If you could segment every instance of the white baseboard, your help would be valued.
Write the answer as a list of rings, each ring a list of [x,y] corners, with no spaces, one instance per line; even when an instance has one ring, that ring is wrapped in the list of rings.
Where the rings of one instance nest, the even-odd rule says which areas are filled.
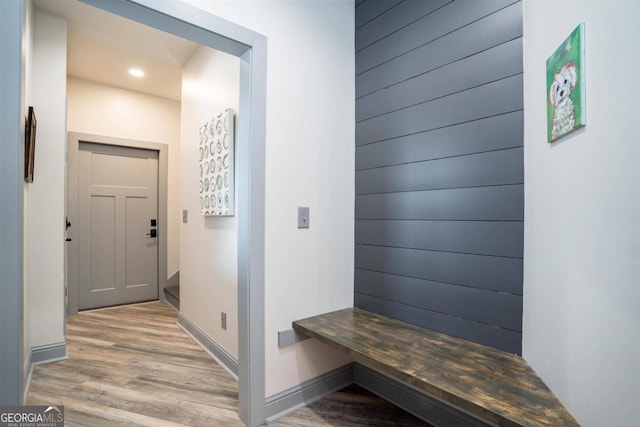
[[[24,386],[23,403],[26,403],[32,378],[33,372],[35,366],[67,359],[67,351],[66,342],[61,342],[43,346],[32,347],[25,360],[23,368],[26,375]]]
[[[279,418],[310,404],[320,399],[353,383],[353,363],[344,366],[307,381],[270,397],[266,399],[265,406],[265,417],[268,423],[275,421]]]
[[[66,342],[62,342],[43,346],[39,346],[31,348],[31,365],[35,366],[36,365],[58,361],[67,359],[67,351]]]
[[[182,313],[178,313],[178,326],[197,343],[213,358],[237,380],[239,368],[237,359],[234,357],[215,341],[183,315]]]

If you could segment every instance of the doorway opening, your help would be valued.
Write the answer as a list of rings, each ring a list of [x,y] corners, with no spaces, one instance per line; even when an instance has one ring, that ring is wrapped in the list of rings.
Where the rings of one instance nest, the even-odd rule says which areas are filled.
[[[266,76],[266,40],[263,36],[185,4],[164,3],[140,1],[89,1],[85,2],[98,8],[216,49],[238,57],[240,61],[240,89],[239,110],[241,114],[237,123],[236,180],[238,191],[236,212],[238,225],[237,249],[238,309],[238,350],[240,411],[241,419],[248,425],[260,425],[264,420],[264,278],[264,159]]]

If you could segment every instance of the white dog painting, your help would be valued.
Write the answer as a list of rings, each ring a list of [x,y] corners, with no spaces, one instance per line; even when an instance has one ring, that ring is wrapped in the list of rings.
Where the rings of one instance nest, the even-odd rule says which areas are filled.
[[[554,111],[551,133],[551,139],[555,139],[573,130],[575,124],[574,103],[571,97],[571,92],[575,87],[577,83],[578,77],[576,68],[572,62],[567,62],[554,76],[549,92],[549,102]]]
[[[547,125],[547,140],[551,143],[586,125],[585,80],[585,57],[584,30],[585,24],[581,22],[553,53],[546,61],[546,81],[547,103],[546,107]]]

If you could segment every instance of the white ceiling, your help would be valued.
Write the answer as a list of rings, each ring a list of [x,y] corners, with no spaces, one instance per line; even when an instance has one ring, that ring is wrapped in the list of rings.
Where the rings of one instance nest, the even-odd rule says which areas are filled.
[[[120,17],[74,0],[35,0],[36,8],[45,12],[66,17],[68,22],[68,31],[67,72],[70,76],[177,100],[181,100],[181,83],[182,67],[199,45],[195,43]],[[144,78],[136,78],[128,74],[128,70],[133,67],[141,69],[146,73]]]

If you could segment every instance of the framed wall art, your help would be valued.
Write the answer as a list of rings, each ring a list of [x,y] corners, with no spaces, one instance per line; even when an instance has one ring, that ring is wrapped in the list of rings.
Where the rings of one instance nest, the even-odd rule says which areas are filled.
[[[37,127],[37,122],[33,106],[30,106],[25,124],[25,135],[24,166],[24,180],[29,183],[32,183],[34,178],[35,154],[36,131]]]
[[[581,22],[546,61],[547,103],[547,134],[549,143],[553,142],[577,129],[586,125],[585,78],[585,24]]]
[[[200,127],[198,151],[199,161],[199,176],[200,214],[206,216],[233,216],[235,212],[234,188],[234,114],[232,108],[228,108]]]

